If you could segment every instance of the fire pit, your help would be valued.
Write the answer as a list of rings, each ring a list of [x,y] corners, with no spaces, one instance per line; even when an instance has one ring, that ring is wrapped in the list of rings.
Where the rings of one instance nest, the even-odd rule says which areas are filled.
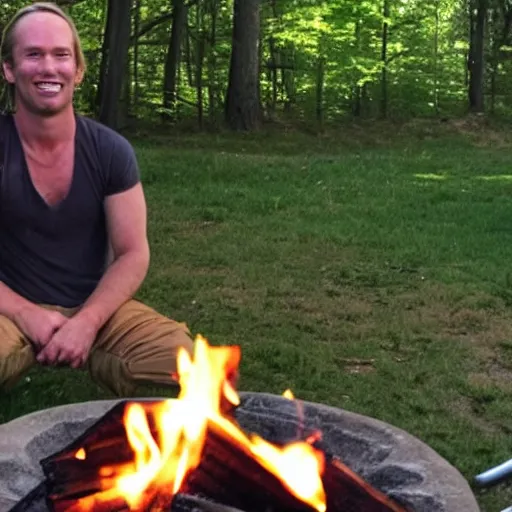
[[[353,512],[357,511],[416,512],[478,512],[479,508],[467,483],[457,470],[425,444],[403,431],[377,420],[321,404],[297,401],[292,398],[258,393],[235,393],[223,376],[207,375],[206,382],[217,382],[217,396],[213,391],[213,401],[221,405],[209,411],[208,401],[200,402],[206,374],[213,368],[232,369],[238,365],[238,356],[230,351],[224,363],[203,344],[203,358],[210,366],[194,368],[195,363],[181,361],[187,380],[182,382],[182,393],[177,401],[159,400],[98,401],[62,406],[31,414],[0,426],[0,511],[49,512],[56,503],[55,510],[125,510],[131,492],[147,501],[135,510],[226,510],[240,509],[262,512],[277,510]],[[185,501],[176,509],[176,497],[169,509],[160,498],[166,493],[172,496],[178,491]],[[173,426],[161,428],[169,416],[159,415],[168,405],[176,407],[172,411]],[[177,438],[179,449],[167,450],[166,442],[173,437],[173,429],[182,432]],[[161,468],[153,472],[142,492],[136,488],[155,467]],[[104,497],[98,490],[115,487],[114,497]],[[203,436],[198,445],[189,432],[189,427]],[[186,502],[187,496],[197,497],[202,505]],[[201,448],[195,464],[193,454],[197,445]],[[208,418],[207,428],[200,429],[204,418]],[[119,475],[125,480],[122,486],[117,479]],[[237,406],[230,410],[228,401]]]
[[[478,512],[479,508],[468,485],[457,470],[426,445],[405,432],[370,418],[328,406],[305,402],[304,407],[305,425],[322,429],[326,445],[352,469],[374,486],[402,503],[410,505],[415,512]],[[116,405],[119,401],[98,401],[57,407],[28,415],[0,426],[0,512],[8,511],[20,500],[43,481],[44,476],[39,461],[66,447]],[[271,440],[295,437],[299,425],[296,408],[293,403],[279,396],[253,393],[240,393],[241,403],[235,414],[241,425],[256,431]]]

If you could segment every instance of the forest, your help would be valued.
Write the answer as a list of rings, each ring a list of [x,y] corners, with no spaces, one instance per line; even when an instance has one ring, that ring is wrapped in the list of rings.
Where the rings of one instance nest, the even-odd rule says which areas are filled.
[[[407,119],[415,117],[447,118],[472,113],[510,117],[512,36],[512,1],[508,0],[291,0],[62,0],[57,2],[73,17],[82,39],[88,65],[87,78],[77,92],[76,108],[118,130],[141,119],[173,124],[190,123],[202,129],[225,126],[234,130],[256,130],[265,122],[301,123],[316,127],[356,119]],[[10,0],[0,3],[0,23],[4,26],[10,16],[27,0]]]

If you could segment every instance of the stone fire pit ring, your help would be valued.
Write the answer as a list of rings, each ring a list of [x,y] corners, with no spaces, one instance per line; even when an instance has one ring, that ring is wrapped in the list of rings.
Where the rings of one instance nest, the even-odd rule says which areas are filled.
[[[374,487],[417,512],[479,512],[479,508],[470,487],[459,471],[427,445],[408,433],[381,421],[341,409],[311,402],[302,402],[305,417],[301,420],[298,416],[296,404],[279,396],[260,393],[240,392],[241,404],[236,413],[236,419],[244,429],[258,433],[269,441],[294,440],[302,427],[308,431],[319,429],[327,449]],[[45,479],[39,461],[66,447],[116,405],[121,400],[102,400],[60,406],[36,412],[0,425],[0,512],[7,512]]]

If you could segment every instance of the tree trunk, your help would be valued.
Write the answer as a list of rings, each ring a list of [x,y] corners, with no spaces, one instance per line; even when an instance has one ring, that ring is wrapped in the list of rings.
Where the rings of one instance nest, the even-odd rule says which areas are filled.
[[[324,115],[324,110],[323,106],[324,102],[324,91],[325,69],[325,58],[322,54],[321,48],[320,50],[317,65],[316,93],[316,118],[319,125],[323,125]]]
[[[435,0],[435,22],[434,45],[434,73],[433,96],[433,101],[436,115],[439,115],[439,38],[440,16],[440,9],[439,0]]]
[[[102,57],[100,83],[101,94],[99,98],[99,121],[114,129],[119,128],[120,116],[120,106],[123,86],[123,80],[126,75],[126,68],[130,41],[131,21],[131,0],[109,0],[108,5],[106,31],[104,37],[104,51]]]
[[[204,10],[197,5],[196,18],[196,24],[198,28],[197,39],[197,61],[196,66],[197,70],[196,87],[197,94],[198,118],[198,123],[201,130],[203,127],[204,111],[203,98],[203,72],[206,41],[207,35],[204,29]]]
[[[132,111],[133,91],[132,82],[133,84],[132,71],[132,60],[128,51],[127,59],[125,66],[124,77],[122,81],[122,86],[121,101],[118,118],[118,125],[123,126],[128,120],[130,116]]]
[[[470,0],[470,43],[468,64],[469,78],[469,88],[468,92],[469,100],[469,109],[473,112],[484,112],[484,45],[485,29],[487,14],[487,0]]]
[[[382,118],[387,118],[388,104],[387,77],[387,55],[388,33],[388,21],[390,14],[390,0],[384,0],[383,9],[382,43],[381,56],[382,69],[381,76],[381,96],[380,111]]]
[[[288,43],[286,49],[282,53],[283,58],[281,59],[282,63],[282,74],[281,78],[283,89],[283,95],[285,98],[284,108],[285,112],[291,112],[293,106],[296,102],[296,84],[294,71],[295,63],[295,52],[293,47],[293,43]]]
[[[208,66],[208,102],[210,122],[214,122],[217,103],[217,95],[216,65],[216,50],[217,38],[216,33],[218,4],[218,0],[210,0],[211,29],[209,39]]]
[[[99,78],[98,89],[97,89],[95,110],[99,117],[99,112],[101,107],[103,95],[104,85],[105,78],[107,74],[109,41],[109,35],[112,29],[111,28],[113,16],[109,15],[110,11],[109,7],[110,3],[106,7],[106,12],[103,13],[106,18],[101,50],[101,58],[99,72]]]
[[[177,77],[177,72],[179,65],[181,53],[181,46],[187,21],[188,9],[183,0],[173,0],[173,16],[171,32],[169,40],[165,64],[163,90],[163,104],[165,111],[165,116],[169,119],[175,119],[176,115]]]
[[[186,63],[185,61],[186,66],[188,85],[192,88],[194,85],[194,80],[193,76],[192,63],[193,59],[192,56],[191,33],[190,27],[187,24],[186,28],[185,47]]]
[[[295,100],[294,65],[294,54],[293,43],[289,41],[282,43],[277,47],[275,38],[272,36],[269,41],[271,65],[272,101],[272,108],[276,111],[279,98],[284,102],[284,111],[289,112]],[[275,23],[279,31],[283,30],[283,25],[282,14],[279,13],[277,0],[271,0],[272,15]]]
[[[133,99],[133,103],[136,109],[137,107],[140,95],[139,72],[139,38],[135,37],[133,52],[133,78],[134,84]],[[135,9],[134,30],[134,34],[137,35],[140,29],[140,18],[141,0],[135,0]]]
[[[271,91],[271,95],[270,110],[275,113],[277,105],[278,89],[277,75],[278,71],[278,55],[274,37],[272,35],[269,39],[270,62],[271,64],[270,73]]]
[[[261,122],[261,110],[259,90],[259,54],[258,50],[260,27],[260,0],[234,0],[234,17],[231,58],[228,87],[225,108],[225,116],[228,126],[234,130],[244,130],[248,131],[257,129]]]
[[[360,117],[362,112],[361,103],[362,89],[359,84],[359,80],[361,73],[357,70],[356,73],[355,82],[352,89],[352,113],[354,117]],[[357,57],[359,57],[361,50],[361,25],[362,25],[360,20],[356,20],[355,25],[355,31],[354,33],[357,52]]]
[[[491,104],[490,109],[493,114],[495,110],[495,106],[497,87],[497,80],[499,72],[499,65],[502,59],[500,53],[503,46],[508,46],[510,43],[510,33],[512,26],[512,7],[507,2],[503,2],[501,10],[494,7],[491,23],[493,28],[492,41],[491,64],[491,81],[490,100]],[[501,31],[497,28],[500,23],[500,17],[502,17],[502,24]]]

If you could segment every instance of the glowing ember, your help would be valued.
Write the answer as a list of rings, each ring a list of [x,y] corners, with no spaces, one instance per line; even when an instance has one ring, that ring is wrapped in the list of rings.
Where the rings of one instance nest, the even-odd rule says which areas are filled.
[[[199,466],[208,430],[214,429],[276,476],[292,495],[320,512],[326,511],[326,498],[321,478],[324,470],[324,455],[310,444],[316,439],[312,438],[305,442],[294,442],[280,448],[257,436],[244,433],[234,420],[223,412],[226,401],[235,406],[239,404],[239,397],[232,384],[231,377],[236,374],[240,360],[240,347],[212,347],[199,335],[196,339],[193,361],[185,350],[178,353],[178,374],[181,390],[177,399],[142,405],[134,403],[127,404],[124,420],[127,437],[134,454],[133,463],[102,468],[100,472],[102,490],[95,495],[77,500],[73,510],[88,511],[96,504],[123,498],[132,510],[141,510],[157,495],[171,498],[180,491],[189,474]],[[158,439],[151,434],[149,418],[154,419]],[[86,456],[85,450],[81,449],[75,454],[76,458],[84,460]],[[285,396],[293,400],[293,394],[286,390]]]
[[[294,400],[295,398],[291,390],[290,389],[286,389],[282,396],[290,400]]]
[[[86,453],[84,449],[82,448],[80,449],[79,449],[75,455],[76,458],[80,460],[85,460],[86,458]]]

